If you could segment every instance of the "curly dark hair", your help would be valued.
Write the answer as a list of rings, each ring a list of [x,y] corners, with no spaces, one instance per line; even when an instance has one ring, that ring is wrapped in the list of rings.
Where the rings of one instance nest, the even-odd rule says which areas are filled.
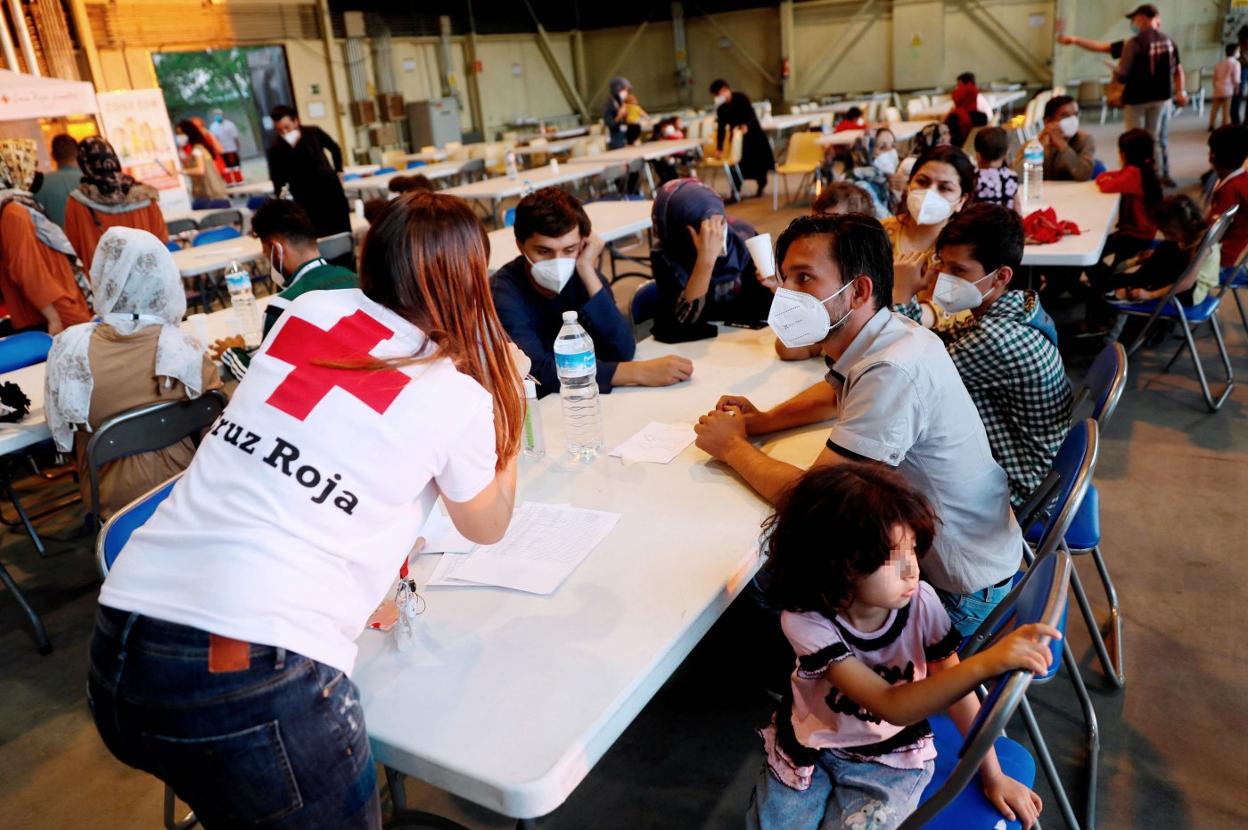
[[[892,469],[876,464],[850,462],[808,471],[781,499],[774,514],[763,524],[769,576],[767,598],[780,609],[797,612],[816,612],[830,619],[852,602],[855,583],[886,564],[893,546],[893,529],[900,525],[914,532],[918,556],[922,557],[930,548],[938,520],[931,506]]]

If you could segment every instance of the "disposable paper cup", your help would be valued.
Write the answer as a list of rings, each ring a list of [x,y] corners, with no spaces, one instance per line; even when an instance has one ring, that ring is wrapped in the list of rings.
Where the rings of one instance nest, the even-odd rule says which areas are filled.
[[[746,246],[761,277],[772,278],[776,273],[774,252],[770,233],[763,233],[746,240]]]

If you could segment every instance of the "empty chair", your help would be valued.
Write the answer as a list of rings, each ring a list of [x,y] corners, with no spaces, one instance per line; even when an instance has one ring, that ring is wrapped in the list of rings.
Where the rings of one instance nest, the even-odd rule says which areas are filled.
[[[252,211],[256,210],[267,201],[273,197],[269,195],[256,195],[248,198],[246,205],[247,209]]]
[[[802,193],[804,186],[813,181],[815,174],[824,161],[824,148],[818,144],[819,133],[806,131],[793,134],[788,145],[785,161],[777,166],[775,171],[786,192],[786,201],[791,202],[788,187],[788,175],[798,174],[801,178],[794,193]],[[773,188],[773,210],[778,208],[778,190]]]
[[[198,197],[192,203],[192,210],[222,209],[230,209],[230,203],[227,198],[218,198]]]
[[[241,228],[243,224],[243,213],[235,208],[230,210],[224,210],[211,213],[199,220],[199,228],[201,232],[208,229],[226,226],[233,226]]]
[[[0,338],[0,374],[12,372],[25,367],[46,361],[52,342],[52,337],[45,332],[35,331],[27,331]]]
[[[170,236],[175,236],[193,231],[198,228],[198,224],[194,218],[187,217],[171,220],[167,222],[167,230]]]
[[[230,226],[222,226],[198,233],[192,241],[192,247],[197,247],[208,244],[235,239],[242,236],[241,231],[234,227]]]

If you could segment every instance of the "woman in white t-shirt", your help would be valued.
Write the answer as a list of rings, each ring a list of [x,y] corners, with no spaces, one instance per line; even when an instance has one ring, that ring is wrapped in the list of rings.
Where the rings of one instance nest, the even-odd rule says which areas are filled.
[[[503,536],[512,512],[523,401],[511,352],[493,306],[487,279],[486,233],[470,207],[456,198],[417,192],[392,202],[365,240],[360,289],[305,293],[274,326],[220,420],[210,430],[184,476],[147,524],[135,532],[104,583],[91,650],[89,696],[100,736],[119,759],[164,779],[207,826],[375,828],[381,826],[374,770],[357,689],[350,679],[358,638],[370,614],[390,589],[439,495],[457,528],[472,541],[490,544]]]

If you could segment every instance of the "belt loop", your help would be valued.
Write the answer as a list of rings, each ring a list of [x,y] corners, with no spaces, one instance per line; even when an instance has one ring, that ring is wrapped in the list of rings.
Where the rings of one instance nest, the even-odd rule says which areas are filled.
[[[278,646],[275,651],[276,653],[276,659],[274,667],[276,671],[281,671],[284,669],[286,658],[286,649]]]

